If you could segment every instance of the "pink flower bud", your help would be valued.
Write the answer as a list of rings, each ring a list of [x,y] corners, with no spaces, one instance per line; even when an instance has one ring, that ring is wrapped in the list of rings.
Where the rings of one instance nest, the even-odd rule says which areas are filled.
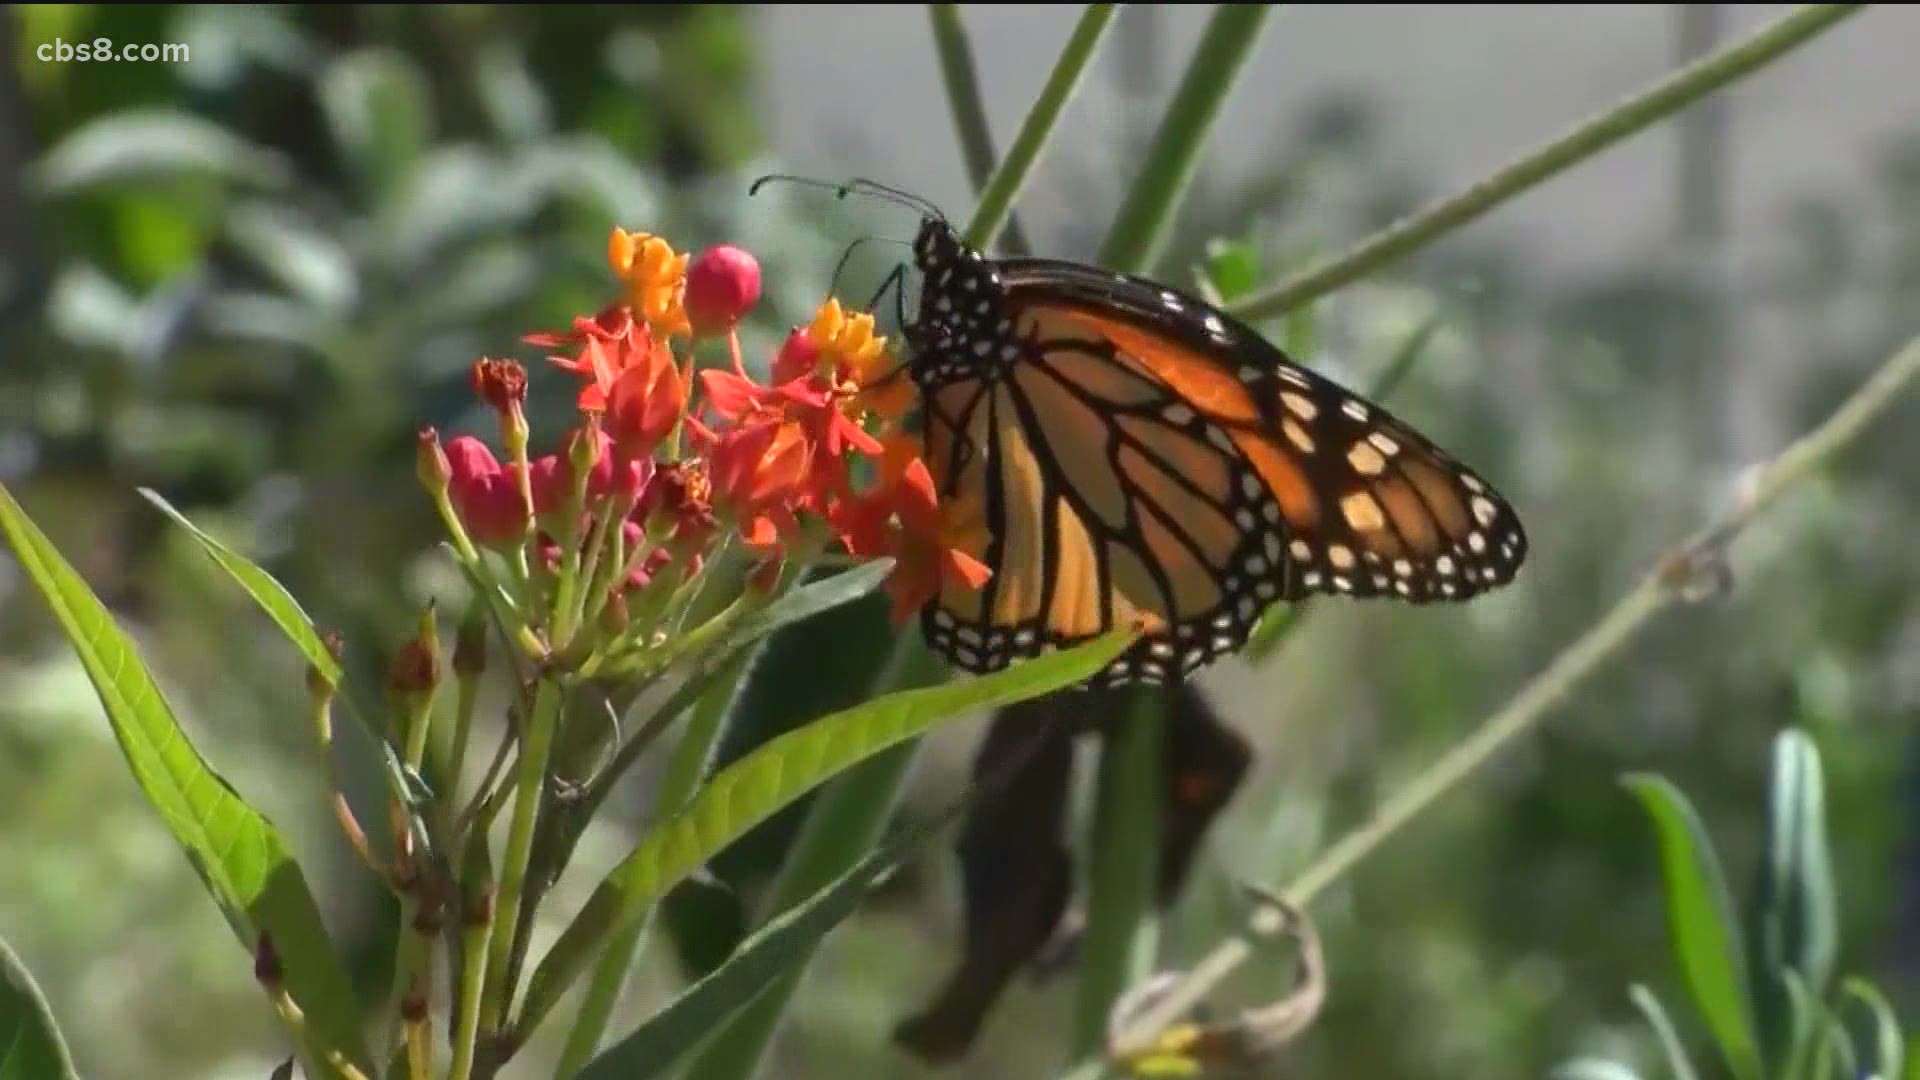
[[[706,250],[690,262],[685,277],[684,308],[694,333],[702,336],[728,333],[759,301],[761,290],[760,268],[754,257],[743,249],[729,245],[722,245]]]
[[[773,384],[777,386],[814,374],[817,369],[821,355],[820,349],[812,340],[805,327],[792,329],[772,363],[771,376]]]
[[[450,471],[449,495],[465,529],[476,543],[497,547],[507,547],[519,542],[524,536],[528,522],[526,509],[513,477],[503,468],[485,444],[470,436],[461,436],[448,443],[446,448]]]

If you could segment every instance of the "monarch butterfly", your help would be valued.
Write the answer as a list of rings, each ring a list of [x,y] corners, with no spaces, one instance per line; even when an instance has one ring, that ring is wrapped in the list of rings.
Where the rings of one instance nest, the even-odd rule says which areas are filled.
[[[991,577],[980,591],[951,585],[922,610],[922,629],[931,648],[960,669],[980,674],[1129,625],[1143,628],[1138,641],[1085,685],[1177,682],[1241,647],[1268,606],[1321,594],[1423,603],[1464,601],[1512,581],[1527,555],[1528,539],[1512,505],[1481,477],[1392,413],[1295,362],[1252,328],[1196,296],[1149,279],[1053,258],[984,258],[926,201],[867,180],[840,186],[893,198],[922,215],[912,259],[922,279],[917,319],[903,323],[910,372],[923,402],[927,462],[943,499],[971,496],[984,503]]]

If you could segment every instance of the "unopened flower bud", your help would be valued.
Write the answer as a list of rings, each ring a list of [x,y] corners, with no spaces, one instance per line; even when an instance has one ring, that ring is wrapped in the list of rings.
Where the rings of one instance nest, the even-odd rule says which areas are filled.
[[[696,335],[726,334],[757,305],[761,292],[761,273],[756,259],[747,251],[731,245],[721,245],[707,250],[691,261],[686,271],[684,305],[689,324]]]
[[[771,376],[775,386],[814,374],[818,368],[823,353],[805,327],[793,329],[783,343],[772,364]]]
[[[418,431],[417,474],[422,484],[430,494],[437,495],[446,491],[452,476],[451,465],[441,444],[437,430],[430,426]]]

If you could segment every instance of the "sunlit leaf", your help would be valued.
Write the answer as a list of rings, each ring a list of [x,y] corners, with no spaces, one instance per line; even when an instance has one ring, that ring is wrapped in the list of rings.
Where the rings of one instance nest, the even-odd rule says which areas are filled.
[[[209,174],[233,183],[264,189],[279,188],[291,180],[291,168],[278,154],[245,141],[212,121],[170,110],[123,110],[100,116],[66,135],[33,164],[29,174],[32,184],[45,194],[65,194],[98,184],[139,181],[181,174]]]
[[[1134,635],[1122,631],[987,675],[889,695],[823,718],[774,739],[717,773],[682,810],[660,823],[599,885],[578,917],[544,957],[529,986],[521,1036],[530,1032],[611,932],[644,915],[654,901],[740,835],[843,770],[927,731],[941,720],[966,712],[1014,703],[1084,681],[1125,650]]]
[[[83,580],[0,485],[0,525],[24,569],[63,628],[95,688],[138,785],[171,830],[247,953],[253,952],[262,933],[270,936],[283,962],[288,991],[305,1014],[310,1036],[325,1048],[342,1053],[364,1071],[369,1061],[353,990],[331,942],[303,874],[277,830],[212,769],[189,740],[131,642]]]
[[[4,940],[0,940],[0,1080],[78,1080],[78,1075],[51,1010],[30,973]]]
[[[1671,942],[1695,1004],[1710,1028],[1731,1071],[1741,1080],[1755,1080],[1761,1073],[1744,958],[1738,950],[1733,908],[1715,852],[1688,799],[1663,777],[1635,773],[1622,779],[1623,784],[1640,800],[1655,826],[1664,876],[1667,918]]]
[[[1647,987],[1636,985],[1631,988],[1629,996],[1653,1029],[1667,1058],[1672,1080],[1696,1080],[1698,1074],[1691,1061],[1668,1014],[1656,995]]]
[[[1774,741],[1769,815],[1752,932],[1754,957],[1764,978],[1758,1003],[1763,1030],[1782,1030],[1785,1003],[1778,975],[1789,970],[1798,973],[1812,997],[1823,998],[1833,972],[1839,937],[1837,902],[1825,823],[1822,769],[1817,748],[1801,731],[1787,730]]]
[[[1843,994],[1859,1001],[1866,1007],[1873,1022],[1871,1048],[1866,1058],[1865,1076],[1885,1080],[1899,1080],[1904,1066],[1905,1041],[1899,1020],[1892,1006],[1876,987],[1862,979],[1853,978],[1842,981],[1841,988]]]

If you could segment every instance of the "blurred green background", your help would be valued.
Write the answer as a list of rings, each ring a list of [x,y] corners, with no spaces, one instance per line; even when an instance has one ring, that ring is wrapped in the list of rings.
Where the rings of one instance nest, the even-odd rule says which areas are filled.
[[[310,754],[299,665],[271,628],[135,490],[145,484],[273,570],[322,623],[343,631],[362,688],[449,572],[411,466],[415,428],[485,432],[463,380],[477,355],[513,355],[534,366],[536,402],[557,417],[572,400],[519,337],[594,310],[611,297],[603,247],[612,224],[666,235],[682,250],[731,241],[759,255],[769,291],[746,337],[758,357],[817,304],[849,239],[912,229],[890,210],[745,189],[758,172],[865,173],[922,191],[963,216],[968,198],[920,8],[60,6],[7,8],[0,40],[0,476],[136,635],[203,749],[243,792],[289,832],[370,994],[383,984],[392,909],[337,837]],[[1207,696],[1259,749],[1254,771],[1208,841],[1164,938],[1166,963],[1190,962],[1234,922],[1233,880],[1281,881],[1537,672],[1672,543],[1728,500],[1742,470],[1821,418],[1920,322],[1920,77],[1883,46],[1920,23],[1892,9],[1858,17],[1797,55],[1433,248],[1315,306],[1308,362],[1357,387],[1423,322],[1437,330],[1394,406],[1499,482],[1533,533],[1532,565],[1515,588],[1464,609],[1323,605],[1270,663],[1227,662],[1205,679]],[[1824,751],[1844,929],[1841,969],[1876,978],[1909,1017],[1920,1011],[1920,558],[1920,407],[1909,401],[1757,528],[1736,559],[1732,595],[1670,616],[1558,710],[1549,727],[1420,821],[1320,905],[1333,986],[1325,1015],[1273,1075],[1530,1078],[1579,1053],[1654,1060],[1625,988],[1639,980],[1680,1002],[1649,829],[1616,780],[1626,769],[1665,772],[1695,800],[1743,892],[1759,843],[1769,739],[1802,724]],[[1479,12],[1436,51],[1409,11],[1334,8],[1276,19],[1234,99],[1160,273],[1181,283],[1220,244],[1268,278],[1359,238],[1768,13],[1762,6],[1678,5],[1626,14],[1544,5]],[[44,610],[0,561],[0,931],[39,976],[89,1077],[262,1077],[285,1053],[242,953],[127,774],[90,686]],[[767,1077],[933,1075],[888,1044],[889,1029],[930,995],[958,953],[957,872],[944,836],[827,943],[777,1042]],[[1043,252],[1090,256],[1199,22],[1174,9],[1128,9],[1020,212]],[[991,9],[969,15],[996,134],[1004,146],[1061,42],[1071,10]],[[957,1076],[1040,1077],[1059,1065],[1071,1023],[1071,979],[1016,984]],[[927,811],[959,791],[981,724],[967,720],[926,744],[903,812]],[[551,929],[632,841],[637,813],[597,827],[551,900]],[[46,63],[37,45],[98,39],[189,43],[187,63]],[[653,948],[614,1027],[629,1028],[682,983],[675,952]],[[872,248],[848,270],[842,296],[863,303],[892,253]],[[779,853],[771,831],[733,857],[748,888]]]

